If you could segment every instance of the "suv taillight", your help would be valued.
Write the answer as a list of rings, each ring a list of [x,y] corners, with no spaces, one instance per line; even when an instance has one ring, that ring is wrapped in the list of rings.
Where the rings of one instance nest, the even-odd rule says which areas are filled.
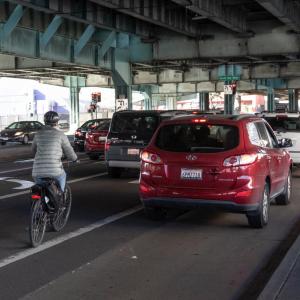
[[[241,154],[243,155],[232,156],[225,159],[223,163],[223,166],[228,167],[233,167],[247,165],[254,163],[257,159],[258,155],[256,154]]]
[[[162,164],[162,160],[161,159],[157,154],[151,153],[147,151],[143,151],[141,154],[141,160],[148,163],[157,164]]]
[[[108,152],[110,148],[111,140],[110,139],[106,139],[105,144],[105,153],[107,150]]]

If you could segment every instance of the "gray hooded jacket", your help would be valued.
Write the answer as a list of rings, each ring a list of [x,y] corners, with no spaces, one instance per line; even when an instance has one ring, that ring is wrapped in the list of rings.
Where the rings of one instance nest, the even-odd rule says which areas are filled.
[[[46,126],[38,131],[35,135],[32,146],[32,150],[35,155],[32,174],[33,177],[49,177],[51,178],[60,176],[63,172],[62,157],[66,156],[68,160],[73,161],[77,161],[77,156],[74,151],[67,137],[63,132],[59,130],[54,127]]]

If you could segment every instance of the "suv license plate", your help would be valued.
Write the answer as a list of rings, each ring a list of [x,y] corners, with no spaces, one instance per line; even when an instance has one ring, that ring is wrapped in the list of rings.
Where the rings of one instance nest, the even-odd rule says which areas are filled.
[[[128,153],[127,151],[128,155],[139,155],[139,149],[132,148],[134,149],[128,149]]]
[[[181,179],[196,180],[202,180],[202,169],[188,169],[182,168],[181,171]]]
[[[99,139],[100,142],[104,142],[106,139],[106,137],[102,136],[100,136]]]

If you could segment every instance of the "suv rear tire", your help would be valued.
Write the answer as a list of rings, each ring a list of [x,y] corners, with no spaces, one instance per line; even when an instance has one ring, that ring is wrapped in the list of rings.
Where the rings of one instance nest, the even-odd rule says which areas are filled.
[[[265,185],[264,190],[263,192],[261,201],[260,201],[258,210],[252,213],[247,214],[248,222],[249,226],[253,228],[262,228],[267,225],[269,217],[270,203],[269,190],[269,186],[266,182]]]
[[[283,193],[279,195],[279,196],[275,198],[275,201],[277,205],[288,205],[290,203],[291,189],[291,170],[289,170],[288,177],[287,177]]]
[[[109,167],[108,168],[108,174],[113,178],[120,178],[121,176],[122,170],[121,168]]]

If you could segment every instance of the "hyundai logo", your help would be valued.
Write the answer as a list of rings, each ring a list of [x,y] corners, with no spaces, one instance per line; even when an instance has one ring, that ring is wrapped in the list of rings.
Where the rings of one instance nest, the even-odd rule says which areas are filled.
[[[192,154],[190,154],[186,156],[186,159],[192,161],[197,160],[197,156]]]

